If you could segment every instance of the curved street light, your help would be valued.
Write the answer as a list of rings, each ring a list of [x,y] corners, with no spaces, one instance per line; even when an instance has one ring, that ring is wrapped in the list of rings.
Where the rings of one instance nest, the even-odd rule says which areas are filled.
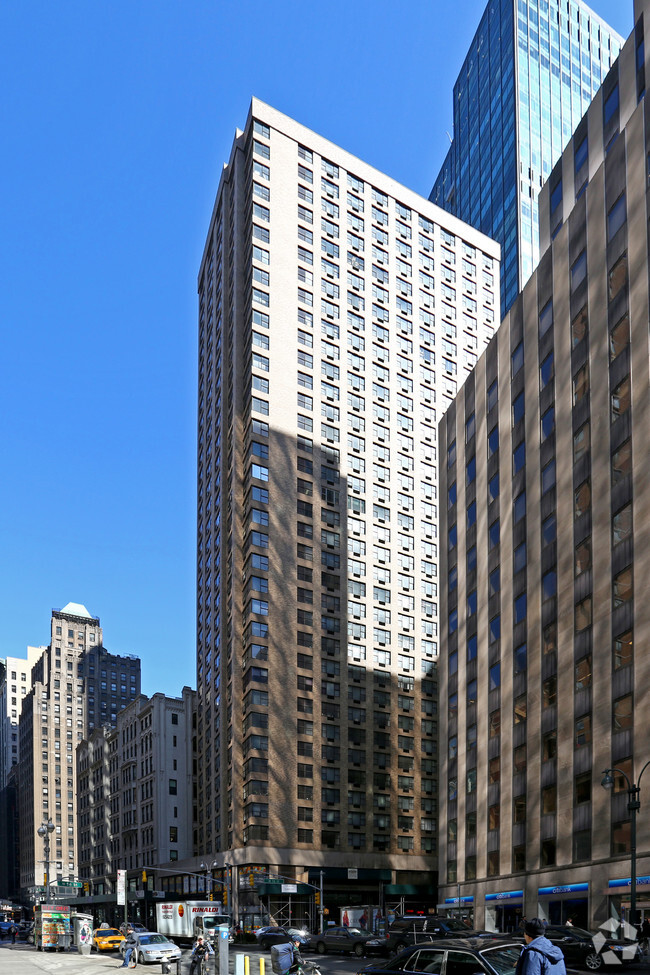
[[[630,924],[638,925],[636,903],[636,819],[640,806],[640,781],[645,770],[650,764],[650,759],[642,768],[636,783],[632,781],[625,771],[616,767],[609,768],[603,771],[602,787],[606,790],[611,791],[615,783],[612,773],[617,772],[625,778],[627,784],[628,802],[627,808],[630,813],[631,876],[630,881]]]
[[[45,900],[47,904],[50,899],[49,881],[50,853],[50,835],[55,831],[55,826],[50,817],[49,821],[45,821],[37,828],[37,834],[44,840],[45,890]]]

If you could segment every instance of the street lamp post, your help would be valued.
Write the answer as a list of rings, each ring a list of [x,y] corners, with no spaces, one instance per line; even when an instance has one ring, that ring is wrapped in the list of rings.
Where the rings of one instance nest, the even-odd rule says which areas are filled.
[[[212,871],[218,867],[216,860],[214,860],[211,865],[203,861],[202,861],[199,868],[205,871],[205,888],[206,896],[208,893],[212,894],[213,888],[215,881],[212,875]],[[208,892],[208,890],[208,881],[209,879],[210,887]]]
[[[630,882],[630,915],[629,920],[631,924],[636,926],[638,922],[636,904],[636,819],[640,806],[640,784],[643,773],[650,764],[650,759],[642,768],[636,783],[633,782],[624,770],[614,767],[604,770],[601,784],[604,789],[611,790],[614,786],[613,772],[617,772],[625,778],[627,784],[628,802],[627,808],[630,814],[631,877]]]
[[[44,821],[39,827],[37,831],[38,835],[44,840],[45,890],[45,896],[46,904],[50,899],[49,881],[50,853],[50,835],[55,831],[55,826],[51,819]]]

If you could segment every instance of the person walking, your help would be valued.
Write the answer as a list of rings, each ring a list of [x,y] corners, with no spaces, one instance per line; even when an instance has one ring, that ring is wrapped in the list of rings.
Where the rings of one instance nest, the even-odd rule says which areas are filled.
[[[11,926],[9,932],[11,935],[12,940],[12,944],[16,944],[16,938],[18,931],[18,929],[14,922]]]
[[[525,944],[522,950],[516,966],[515,975],[566,975],[566,968],[562,951],[544,936],[544,927],[542,922],[538,917],[525,922],[524,931]]]

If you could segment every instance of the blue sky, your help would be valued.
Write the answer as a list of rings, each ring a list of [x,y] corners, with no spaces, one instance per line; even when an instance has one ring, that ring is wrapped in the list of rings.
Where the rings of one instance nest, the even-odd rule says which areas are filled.
[[[0,656],[24,654],[26,645],[48,642],[50,610],[75,600],[100,616],[108,649],[142,657],[143,691],[178,694],[184,683],[194,685],[196,330],[196,274],[221,169],[237,126],[242,126],[253,94],[426,196],[449,144],[453,82],[481,15],[485,0],[438,0],[330,2],[198,0],[62,0],[6,0],[0,6],[0,120],[4,146],[0,161],[0,311],[4,337],[0,381],[3,459],[0,481]],[[592,8],[626,37],[632,27],[632,0],[594,0]]]

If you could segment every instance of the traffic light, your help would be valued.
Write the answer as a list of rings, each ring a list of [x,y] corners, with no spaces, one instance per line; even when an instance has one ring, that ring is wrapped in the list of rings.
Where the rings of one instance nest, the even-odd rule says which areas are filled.
[[[317,906],[320,905],[321,899],[320,895],[320,891],[316,891],[315,894],[315,903]]]
[[[223,887],[223,896],[222,901],[223,899],[223,904],[225,907],[228,903],[228,893],[227,888]]]
[[[143,869],[142,872],[142,883],[145,884],[146,884],[147,880],[147,874],[145,869]]]
[[[83,887],[84,891],[86,894],[89,893],[89,884],[88,882],[84,882]]]
[[[252,871],[249,874],[249,886],[254,888],[255,884],[255,877]]]

